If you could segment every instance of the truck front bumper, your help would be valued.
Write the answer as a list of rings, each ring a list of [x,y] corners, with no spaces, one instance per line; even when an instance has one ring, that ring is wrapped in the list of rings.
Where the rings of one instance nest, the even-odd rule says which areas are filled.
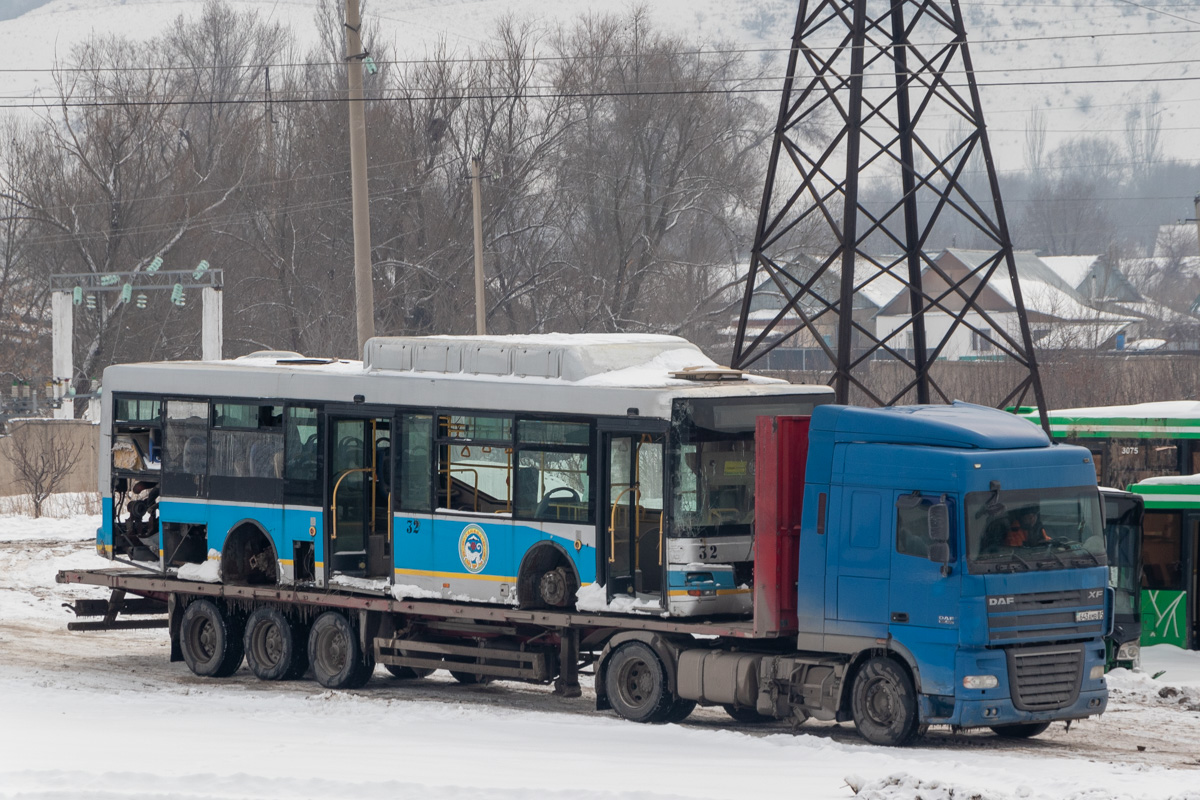
[[[950,725],[963,728],[984,727],[1023,723],[1074,720],[1102,714],[1107,707],[1108,693],[1106,689],[1080,692],[1075,702],[1068,706],[1052,710],[1038,711],[1024,711],[1017,709],[1010,698],[958,699],[950,697],[922,696],[919,703],[921,723]]]

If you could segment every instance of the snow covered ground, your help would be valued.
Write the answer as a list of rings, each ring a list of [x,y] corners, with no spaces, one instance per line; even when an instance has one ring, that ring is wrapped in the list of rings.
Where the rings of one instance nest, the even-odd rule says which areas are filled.
[[[366,690],[327,692],[311,681],[265,685],[244,669],[227,681],[202,680],[169,660],[165,631],[68,633],[62,602],[78,596],[101,596],[99,590],[54,584],[57,569],[105,567],[90,543],[99,519],[91,515],[42,521],[7,515],[0,523],[0,799],[148,798],[155,800],[235,798],[556,798],[854,798],[925,800],[1068,798],[1074,800],[1200,798],[1200,655],[1163,646],[1146,649],[1144,673],[1114,672],[1110,710],[1102,718],[1052,730],[1029,742],[1008,742],[986,733],[955,735],[935,729],[915,747],[899,750],[866,746],[849,725],[811,724],[793,735],[786,726],[738,726],[716,710],[701,709],[682,725],[638,726],[595,711],[589,690],[579,699],[556,698],[547,689],[509,682],[466,688],[439,673],[421,681],[397,681],[380,669]]]

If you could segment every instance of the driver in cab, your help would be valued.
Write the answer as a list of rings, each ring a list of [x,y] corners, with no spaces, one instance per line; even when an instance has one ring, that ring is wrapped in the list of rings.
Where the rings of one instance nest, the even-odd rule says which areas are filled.
[[[1015,513],[1011,519],[1009,527],[1005,540],[1005,544],[1010,547],[1034,546],[1050,542],[1051,538],[1040,524],[1038,512],[1032,508],[1023,508]]]

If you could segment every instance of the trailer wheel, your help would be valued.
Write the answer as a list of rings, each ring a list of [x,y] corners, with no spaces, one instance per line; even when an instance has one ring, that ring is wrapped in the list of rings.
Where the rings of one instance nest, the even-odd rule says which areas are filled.
[[[734,720],[740,723],[749,724],[758,724],[778,721],[777,718],[763,714],[754,709],[742,706],[738,706],[731,704],[724,704],[723,707],[726,713]]]
[[[689,717],[696,707],[698,703],[694,700],[690,700],[677,697],[663,721],[667,723],[675,724],[680,723]]]
[[[645,723],[658,723],[666,721],[673,707],[675,699],[667,688],[666,669],[652,648],[640,641],[629,641],[616,648],[609,657],[605,670],[605,683],[610,703],[619,716],[631,721]]]
[[[874,745],[901,746],[914,738],[918,727],[918,716],[915,690],[909,676],[894,660],[884,657],[873,657],[862,666],[855,677],[852,692],[852,714],[856,727],[862,736]]]
[[[391,675],[398,679],[407,680],[424,678],[431,674],[435,670],[427,668],[417,668],[405,666],[399,666],[385,663],[384,667]]]
[[[211,600],[199,599],[190,603],[184,612],[180,626],[179,640],[184,661],[194,674],[205,677],[227,677],[235,673],[241,664],[244,654],[242,618],[235,614],[224,613]]]
[[[1019,739],[1035,737],[1046,731],[1050,726],[1050,722],[1042,722],[1038,723],[1028,723],[1014,724],[999,726],[993,726],[991,729],[995,734],[1001,737],[1013,739]]]
[[[490,683],[494,680],[494,676],[455,670],[450,670],[450,675],[459,683],[465,685],[484,685]]]
[[[334,689],[353,689],[362,687],[369,679],[374,668],[373,653],[364,654],[359,644],[357,634],[349,620],[341,612],[327,611],[317,618],[312,627],[308,640],[308,657],[316,680],[324,687]]]
[[[271,681],[296,679],[304,674],[308,667],[308,656],[303,630],[288,619],[280,610],[270,607],[261,607],[253,612],[247,622],[244,643],[247,664],[258,679]]]

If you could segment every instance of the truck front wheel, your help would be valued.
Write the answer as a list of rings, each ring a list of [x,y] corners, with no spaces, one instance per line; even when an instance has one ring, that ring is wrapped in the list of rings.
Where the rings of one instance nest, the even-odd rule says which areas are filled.
[[[874,745],[897,746],[906,744],[916,735],[918,728],[918,714],[915,690],[908,674],[893,659],[875,656],[863,664],[856,675],[852,691],[852,714],[856,727],[862,736]]]
[[[992,726],[992,731],[999,736],[1006,738],[1015,739],[1029,738],[1037,736],[1046,731],[1050,727],[1050,722],[1042,722],[1038,723],[1030,723],[1014,724],[999,726]]]

